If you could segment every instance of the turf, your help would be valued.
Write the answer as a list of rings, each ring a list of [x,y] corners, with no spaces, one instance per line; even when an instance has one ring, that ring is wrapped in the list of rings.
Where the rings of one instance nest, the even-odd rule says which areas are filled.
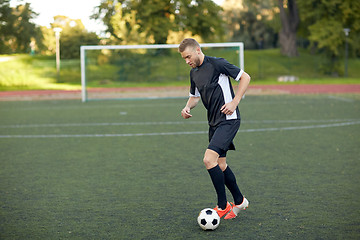
[[[82,103],[76,101],[0,102],[0,239],[360,239],[360,190],[359,186],[360,162],[359,139],[360,125],[360,95],[322,95],[288,96],[247,96],[241,104],[242,120],[240,131],[235,139],[237,150],[228,154],[228,161],[236,175],[240,188],[250,202],[250,207],[234,220],[222,220],[218,229],[212,232],[204,232],[197,224],[197,215],[201,209],[215,205],[216,197],[207,172],[203,166],[202,157],[207,144],[205,110],[200,106],[194,109],[192,119],[182,120],[179,113],[186,99],[121,101],[101,101]]]

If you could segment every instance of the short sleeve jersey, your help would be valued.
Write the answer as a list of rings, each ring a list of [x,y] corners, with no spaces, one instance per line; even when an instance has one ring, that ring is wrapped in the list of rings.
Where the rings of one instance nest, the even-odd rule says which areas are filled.
[[[234,96],[234,92],[231,84],[230,77],[238,81],[243,73],[243,70],[234,65],[230,64],[226,59],[206,56],[201,66],[191,69],[190,74],[190,80],[191,84],[190,89],[190,96],[197,97],[201,97],[203,104],[207,110],[208,122],[210,126],[216,126],[223,121],[235,119],[240,119],[240,115],[238,106],[232,115],[223,114],[220,110],[223,105],[233,100]]]

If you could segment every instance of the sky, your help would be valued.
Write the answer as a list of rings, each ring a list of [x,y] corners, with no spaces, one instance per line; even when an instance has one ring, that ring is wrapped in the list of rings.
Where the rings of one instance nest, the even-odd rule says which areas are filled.
[[[92,14],[95,6],[99,5],[101,0],[10,0],[11,7],[14,7],[19,4],[23,3],[28,2],[33,10],[35,12],[39,14],[37,18],[32,21],[38,25],[50,27],[50,25],[53,21],[53,17],[57,15],[63,15],[68,17],[72,19],[81,19],[85,27],[89,31],[95,32],[98,34],[105,30],[105,26],[99,21],[91,20],[90,17]],[[212,0],[220,5],[224,0]]]

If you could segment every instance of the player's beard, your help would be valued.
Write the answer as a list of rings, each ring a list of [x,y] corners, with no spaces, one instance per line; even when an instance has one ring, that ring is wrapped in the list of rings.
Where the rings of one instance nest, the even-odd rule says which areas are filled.
[[[196,68],[200,66],[200,57],[197,57],[194,61],[193,69],[194,68]]]

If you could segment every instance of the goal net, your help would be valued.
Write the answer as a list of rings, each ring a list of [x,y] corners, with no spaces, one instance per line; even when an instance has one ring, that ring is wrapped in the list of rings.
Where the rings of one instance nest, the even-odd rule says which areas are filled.
[[[81,66],[82,102],[93,100],[112,99],[153,98],[188,97],[189,75],[190,67],[184,62],[177,50],[178,44],[155,44],[153,45],[125,45],[103,46],[81,46],[80,50],[81,54]],[[226,59],[231,63],[244,69],[244,46],[242,42],[234,43],[214,43],[200,44],[205,55],[210,56],[222,57]]]

